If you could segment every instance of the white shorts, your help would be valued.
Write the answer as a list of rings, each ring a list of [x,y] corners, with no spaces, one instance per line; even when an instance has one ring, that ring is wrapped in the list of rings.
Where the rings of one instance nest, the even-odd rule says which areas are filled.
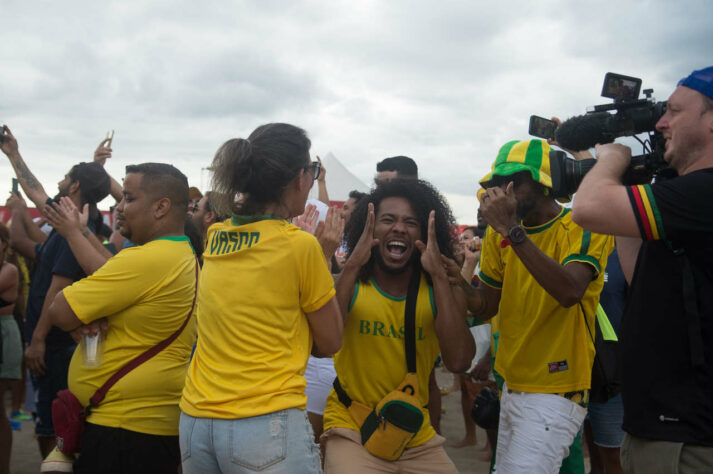
[[[521,473],[541,473],[546,474],[558,472],[564,458],[568,455],[570,447],[585,418],[586,412],[585,408],[559,395],[509,391],[505,383],[502,394],[495,470],[498,474]]]
[[[323,415],[326,405],[326,400],[329,394],[336,376],[336,372],[334,368],[334,360],[331,358],[317,358],[310,355],[305,372],[306,384],[305,394],[307,395],[307,404],[306,411],[313,413]]]

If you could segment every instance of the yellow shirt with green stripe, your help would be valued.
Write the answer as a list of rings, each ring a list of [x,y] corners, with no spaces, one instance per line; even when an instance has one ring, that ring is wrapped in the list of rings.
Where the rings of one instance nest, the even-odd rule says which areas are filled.
[[[230,419],[252,417],[290,408],[306,408],[304,373],[312,345],[312,338],[305,313],[314,312],[326,304],[335,294],[333,279],[327,267],[325,256],[316,238],[284,220],[263,216],[252,222],[236,217],[210,226],[199,287],[198,308],[198,344],[188,372],[180,407],[187,414],[196,417]]]
[[[480,261],[480,278],[483,283],[501,291],[499,311],[500,325],[500,336],[495,368],[502,375],[510,389],[526,392],[547,393],[562,393],[590,388],[591,371],[594,353],[592,338],[585,324],[585,317],[593,336],[595,315],[603,282],[607,259],[614,247],[614,237],[594,234],[581,228],[572,221],[569,209],[563,207],[556,217],[543,225],[525,228],[528,238],[546,255],[563,265],[573,262],[579,262],[592,266],[594,278],[588,286],[580,303],[566,309],[535,280],[510,246],[501,247],[502,237],[491,228],[487,229]]]
[[[344,330],[342,349],[335,355],[335,368],[341,384],[350,398],[374,408],[382,398],[397,387],[403,380],[407,372],[404,343],[404,316],[406,297],[395,297],[384,292],[373,279],[366,283],[358,282],[355,288]],[[420,445],[432,438],[435,432],[431,425],[427,408],[428,398],[428,380],[436,359],[440,351],[434,325],[436,311],[431,287],[427,284],[426,277],[422,276],[416,305],[416,353],[419,394],[424,420],[422,427],[406,447],[412,447]],[[339,401],[333,389],[328,397],[324,417],[324,429],[339,427],[359,431],[358,427],[343,404]]]
[[[169,337],[182,325],[191,309],[195,293],[196,259],[186,236],[158,239],[142,245],[125,249],[110,259],[93,274],[64,289],[63,294],[79,320],[86,324],[105,316],[109,325],[104,344],[101,364],[94,369],[83,366],[80,347],[75,351],[69,367],[68,386],[83,406],[87,406],[90,398],[108,379],[130,360]],[[135,368],[110,388],[105,398],[91,413],[87,419],[90,423],[155,435],[174,436],[178,434],[179,402],[195,337],[195,315],[191,319],[176,340],[152,358]]]

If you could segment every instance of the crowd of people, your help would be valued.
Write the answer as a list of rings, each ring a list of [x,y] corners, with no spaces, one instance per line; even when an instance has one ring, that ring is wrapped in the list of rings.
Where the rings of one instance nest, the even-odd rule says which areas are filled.
[[[352,191],[341,209],[330,207],[324,166],[310,157],[311,142],[304,129],[285,123],[262,124],[246,138],[229,139],[213,156],[211,191],[200,193],[175,166],[159,163],[128,165],[121,185],[103,167],[112,154],[112,138],[101,141],[91,162],[75,164],[58,184],[59,193],[52,199],[27,166],[12,130],[3,125],[0,143],[22,189],[6,201],[13,215],[8,227],[0,223],[0,400],[9,388],[13,407],[0,413],[0,474],[9,471],[13,423],[33,418],[44,472],[171,473],[328,472],[457,473],[440,434],[441,394],[434,371],[439,365],[454,374],[454,388],[460,389],[466,435],[459,445],[475,444],[475,421],[487,429],[492,473],[584,473],[583,439],[587,441],[593,473],[713,473],[713,198],[713,67],[695,71],[679,82],[656,126],[666,140],[664,159],[679,176],[638,185],[622,184],[632,150],[616,143],[595,146],[596,164],[585,176],[570,208],[555,199],[550,158],[554,140],[509,140],[497,152],[490,173],[480,179],[478,223],[459,232],[447,202],[434,186],[419,177],[417,164],[407,156],[382,159],[370,193]],[[96,204],[112,195],[113,229],[106,226]],[[43,215],[42,222],[32,220],[23,193]],[[568,150],[578,160],[592,155],[587,150]],[[483,410],[495,413],[495,424],[483,422]],[[24,394],[24,374],[29,373],[31,393]],[[24,397],[33,402],[27,412],[20,408]],[[308,199],[315,181],[319,198]]]

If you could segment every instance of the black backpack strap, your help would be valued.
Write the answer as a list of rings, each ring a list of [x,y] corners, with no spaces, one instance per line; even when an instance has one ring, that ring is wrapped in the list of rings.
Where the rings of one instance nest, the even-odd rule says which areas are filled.
[[[405,335],[404,340],[407,371],[410,373],[416,373],[416,346],[415,323],[415,312],[421,276],[420,266],[416,266],[413,270],[412,276],[409,285],[406,301],[404,319],[404,327]]]

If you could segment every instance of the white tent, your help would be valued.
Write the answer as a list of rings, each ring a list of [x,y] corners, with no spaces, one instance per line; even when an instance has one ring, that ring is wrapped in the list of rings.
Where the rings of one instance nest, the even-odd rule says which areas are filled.
[[[345,202],[348,198],[349,191],[356,190],[363,192],[369,192],[369,187],[360,180],[353,174],[329,151],[325,156],[319,156],[327,172],[326,179],[327,189],[330,201]],[[318,188],[315,184],[310,193],[310,197],[317,198]]]

